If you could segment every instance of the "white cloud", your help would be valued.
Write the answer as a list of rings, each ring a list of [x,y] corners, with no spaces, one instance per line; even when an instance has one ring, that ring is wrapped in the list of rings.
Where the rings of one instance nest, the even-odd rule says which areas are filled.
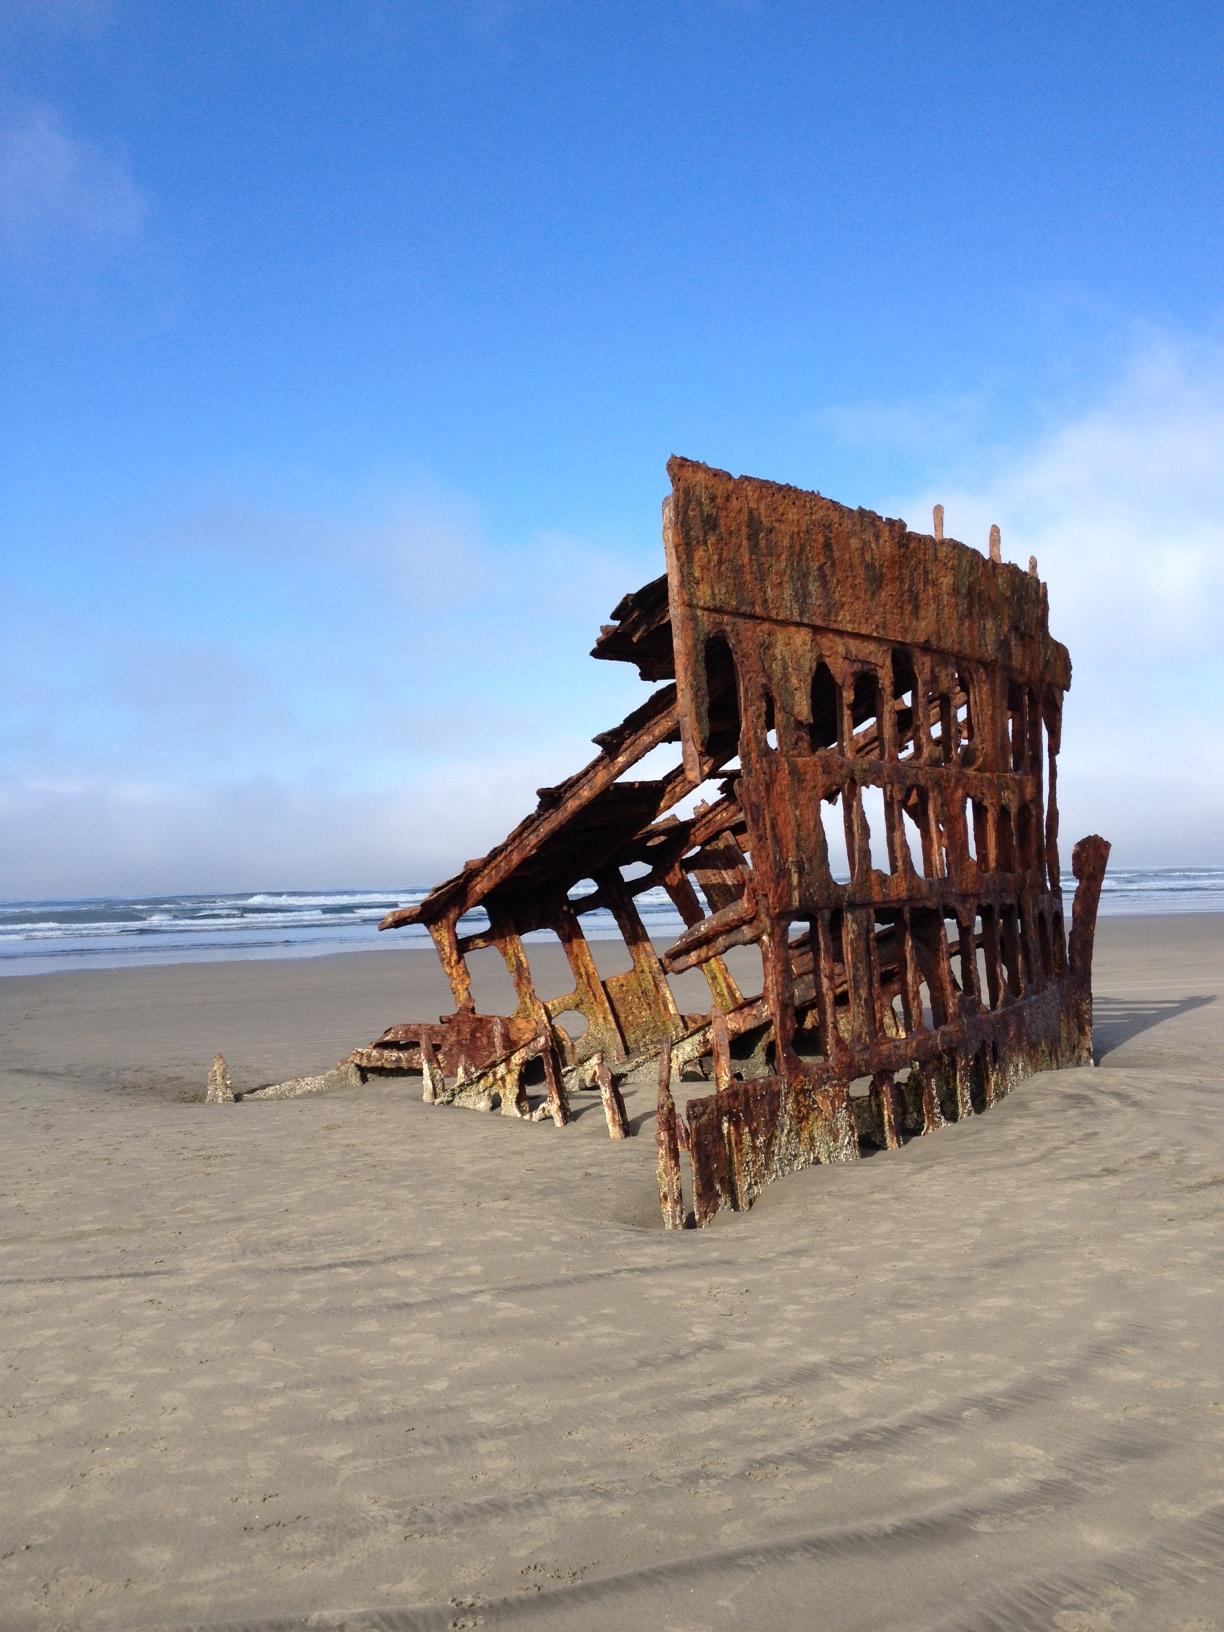
[[[808,417],[813,427],[831,432],[838,441],[849,447],[941,450],[962,445],[979,425],[983,409],[982,398],[970,392],[907,402],[863,402],[827,407]]]
[[[1100,616],[1111,608],[1140,620],[1153,649],[1204,636],[1222,607],[1221,578],[1214,565],[1224,527],[1224,346],[1212,344],[1196,348],[1166,344],[1145,351],[1101,401],[1011,456],[983,482],[925,496],[919,506],[924,517],[936,496],[944,501],[948,532],[983,543],[991,521],[999,522],[1015,558],[1035,552],[1063,618],[1086,624],[1084,634],[1114,646],[1133,637],[1134,629]]]
[[[139,233],[148,210],[146,200],[121,156],[68,132],[56,110],[43,104],[28,103],[9,111],[0,128],[0,242],[11,252],[27,252],[70,241],[83,241],[96,248],[115,248],[129,242]]]
[[[984,549],[991,522],[1001,525],[1005,558],[1025,563],[1033,553],[1049,586],[1052,632],[1070,647],[1074,667],[1062,761],[1064,833],[1071,840],[1092,826],[1117,840],[1119,860],[1140,864],[1224,862],[1224,726],[1220,706],[1224,677],[1219,638],[1224,616],[1224,345],[1214,338],[1198,342],[1163,340],[1145,345],[1098,400],[1051,426],[1028,446],[997,457],[974,480],[944,485],[879,506],[927,531],[933,502],[944,502],[946,533]]]

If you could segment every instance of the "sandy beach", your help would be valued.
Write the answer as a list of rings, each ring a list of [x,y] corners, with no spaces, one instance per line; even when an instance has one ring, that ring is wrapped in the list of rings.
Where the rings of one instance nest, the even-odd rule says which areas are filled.
[[[846,1168],[811,1170],[772,1188],[752,1212],[674,1236],[661,1230],[654,1185],[653,1095],[626,1096],[640,1138],[613,1145],[594,1099],[567,1130],[424,1104],[397,1080],[327,1097],[218,1107],[199,1103],[212,1053],[224,1051],[238,1086],[320,1069],[389,1024],[449,1007],[440,971],[420,952],[0,980],[0,1320],[0,1629],[260,1628],[665,1627],[690,1632],[777,1628],[1203,1632],[1224,1624],[1224,1308],[1222,1302],[1224,915],[1102,920],[1097,934],[1097,1069],[1036,1076],[988,1115]]]

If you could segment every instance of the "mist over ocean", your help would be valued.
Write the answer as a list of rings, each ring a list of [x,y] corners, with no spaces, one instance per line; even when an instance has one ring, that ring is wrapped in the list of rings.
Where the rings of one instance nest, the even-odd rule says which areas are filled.
[[[0,903],[0,976],[213,961],[314,956],[351,951],[389,951],[430,944],[428,934],[417,926],[379,935],[375,925],[389,911],[424,899],[426,888],[372,890],[277,891],[231,894],[200,894]],[[1101,904],[1102,915],[1224,911],[1224,868],[1192,869],[1111,869],[1106,876]],[[675,938],[684,927],[664,891],[652,889],[637,898],[644,921],[652,936]],[[600,911],[584,916],[584,929],[592,939],[617,934],[611,914]],[[462,925],[468,932],[486,926],[484,913],[474,913]],[[1073,881],[1067,876],[1065,894],[1069,903]]]

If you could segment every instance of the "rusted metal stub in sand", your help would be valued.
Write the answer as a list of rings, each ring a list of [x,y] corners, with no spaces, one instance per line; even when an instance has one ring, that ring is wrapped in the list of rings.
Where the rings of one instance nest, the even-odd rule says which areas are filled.
[[[224,1056],[216,1054],[208,1074],[205,1096],[205,1103],[234,1103],[234,1095],[227,1065]]]
[[[204,1103],[234,1103],[250,1099],[275,1100],[310,1096],[358,1087],[365,1080],[363,1074],[347,1060],[324,1072],[270,1084],[259,1084],[247,1087],[236,1087],[232,1084],[225,1058],[217,1054],[209,1071]]]
[[[630,1131],[618,1084],[658,1059],[658,1183],[665,1222],[685,1223],[682,1160],[687,1157],[694,1222],[704,1226],[721,1208],[745,1209],[768,1181],[813,1164],[856,1159],[864,1143],[885,1149],[987,1109],[1032,1071],[1091,1062],[1091,957],[1097,907],[1109,846],[1095,835],[1075,846],[1072,932],[1066,934],[1058,850],[1057,757],[1070,658],[1049,632],[1046,588],[1034,573],[1004,562],[997,528],[988,554],[807,492],[672,459],[663,530],[666,574],[621,600],[593,649],[596,658],[631,661],[657,689],[622,724],[596,738],[597,757],[563,784],[540,791],[538,808],[498,846],[379,927],[427,926],[452,989],[456,1009],[435,1023],[398,1023],[347,1061],[363,1073],[423,1072],[427,1098],[566,1124],[573,1092],[599,1090],[612,1138]],[[512,1014],[477,1013],[467,959],[490,947],[501,956],[518,998]],[[601,977],[582,927],[584,916],[602,908],[614,919],[630,967]],[[551,930],[565,952],[569,990],[544,994],[530,969],[531,936]],[[650,890],[664,890],[687,928],[669,948],[652,945],[637,903]],[[682,1014],[668,978],[693,968],[706,977],[708,1010]],[[677,1108],[672,1091],[683,1071],[713,1080],[714,1089]],[[750,985],[724,961],[731,948],[756,948],[760,972]],[[640,760],[665,744],[675,755],[664,775],[634,776]]]

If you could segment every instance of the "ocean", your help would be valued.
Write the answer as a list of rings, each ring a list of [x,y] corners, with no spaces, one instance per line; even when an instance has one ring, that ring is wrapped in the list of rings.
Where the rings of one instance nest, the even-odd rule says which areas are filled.
[[[390,910],[422,900],[427,890],[412,888],[373,890],[280,891],[0,903],[0,976],[214,961],[316,956],[349,951],[390,951],[429,943],[429,936],[417,926],[381,935],[375,925]],[[1224,868],[1190,869],[1111,869],[1106,875],[1100,911],[1110,915],[1224,911]],[[652,936],[676,938],[683,926],[664,891],[654,890],[639,896],[639,909]],[[610,913],[597,912],[584,917],[586,933],[594,939],[617,934]],[[467,933],[486,926],[484,913],[473,914],[462,925]]]

